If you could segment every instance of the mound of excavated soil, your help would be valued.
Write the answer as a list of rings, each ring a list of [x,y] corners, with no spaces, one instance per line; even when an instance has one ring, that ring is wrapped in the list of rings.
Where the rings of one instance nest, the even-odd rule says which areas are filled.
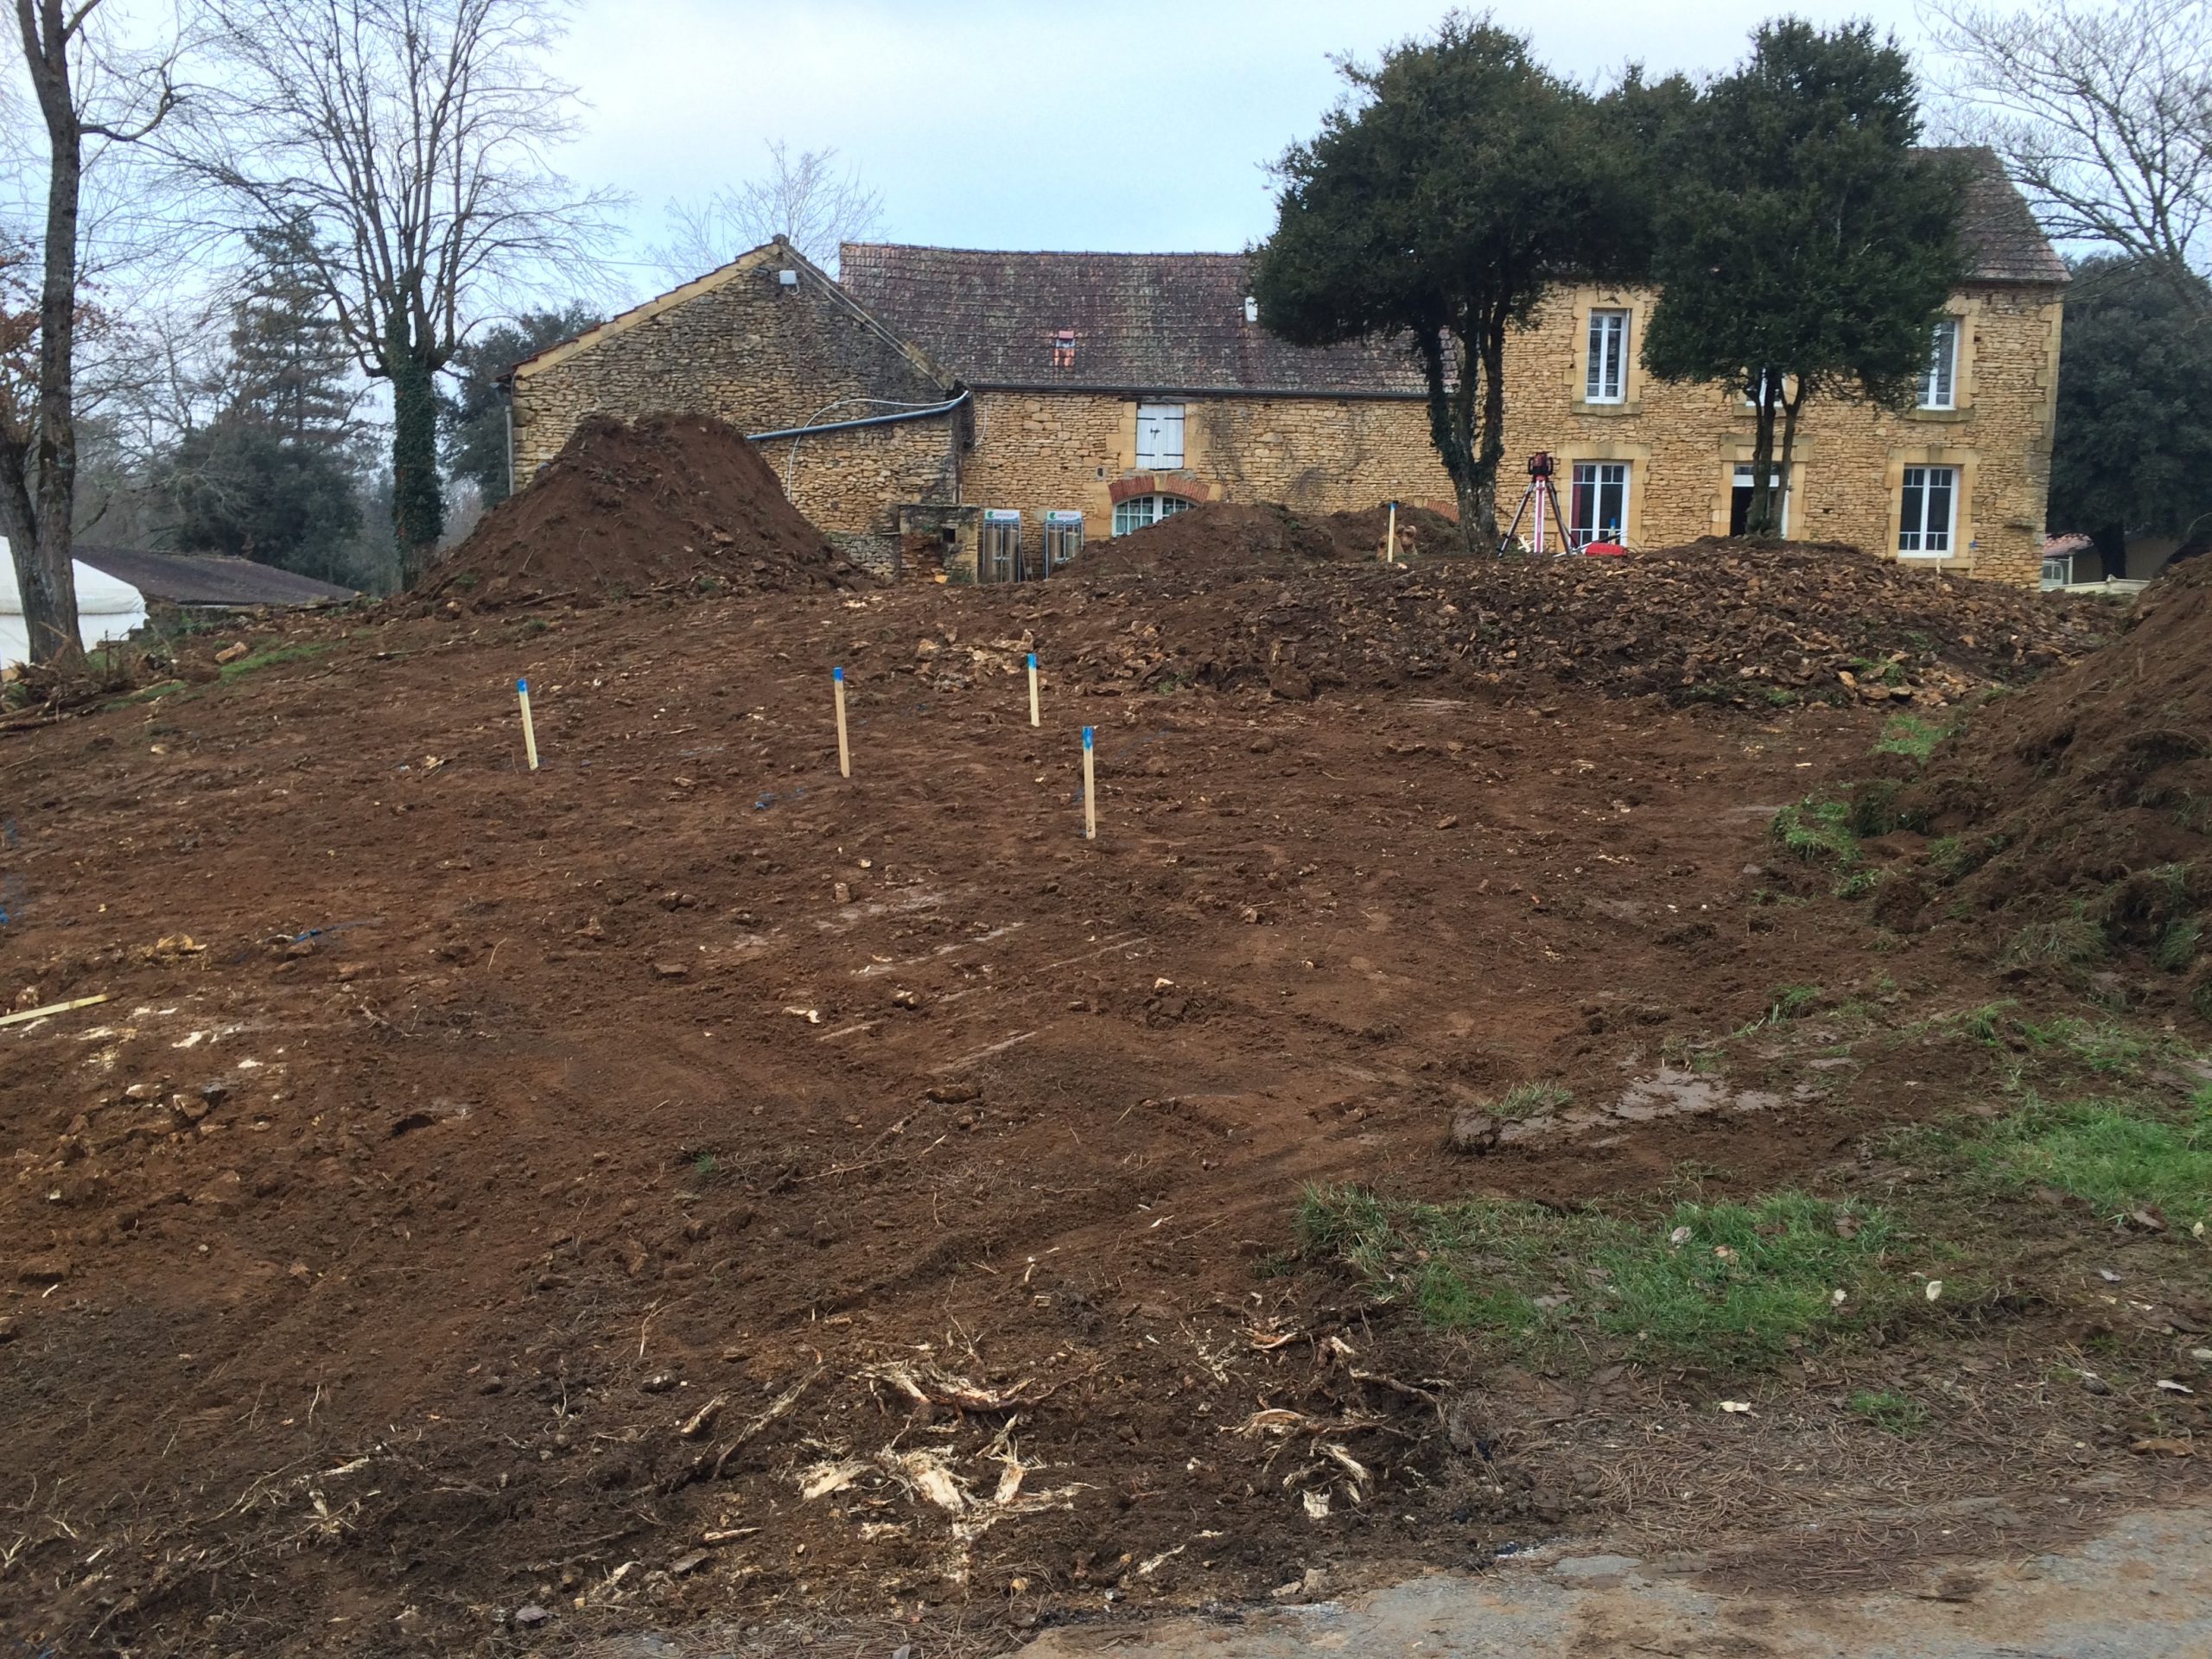
[[[1925,772],[1899,796],[1900,816],[1936,838],[1891,912],[1901,912],[1928,889],[1952,886],[1992,921],[2007,967],[2077,974],[2116,969],[2157,1001],[2184,990],[2201,1014],[2212,1019],[2212,962],[2199,952],[2212,885],[2212,564],[2193,561],[2152,585],[2120,635],[2069,670],[1978,710],[1960,734],[1935,750]]]
[[[461,596],[490,607],[551,596],[619,596],[669,586],[715,585],[736,591],[775,592],[863,586],[869,578],[843,560],[786,497],[773,471],[740,432],[722,422],[694,415],[659,415],[631,424],[606,416],[588,416],[557,456],[528,487],[488,512],[470,537],[430,570],[416,591],[426,596]]]
[[[1626,695],[1658,693],[1675,700],[1945,702],[1989,681],[2031,677],[2094,646],[2104,613],[1994,584],[1946,579],[1835,545],[1706,542],[1624,557],[1425,559],[1410,568],[1345,562],[1319,551],[1324,532],[1293,519],[1278,556],[1237,563],[1239,546],[1151,562],[1143,576],[1087,584],[1093,602],[1067,614],[1059,650],[1074,636],[1076,667],[1090,680],[1230,685],[1263,680],[1294,699],[1336,686],[1378,690],[1433,680],[1468,686],[1536,677]],[[1208,507],[1126,538],[1129,556],[1160,547]],[[1236,509],[1252,537],[1265,526],[1256,509]]]
[[[1217,502],[1190,508],[1130,534],[1089,545],[1079,565],[1083,574],[1102,575],[1205,575],[1230,580],[1254,578],[1301,565],[1379,559],[1388,537],[1388,507],[1381,505],[1353,512],[1306,516],[1280,505]],[[1451,519],[1430,509],[1402,505],[1398,517],[1401,554],[1450,550],[1455,546],[1456,528]]]

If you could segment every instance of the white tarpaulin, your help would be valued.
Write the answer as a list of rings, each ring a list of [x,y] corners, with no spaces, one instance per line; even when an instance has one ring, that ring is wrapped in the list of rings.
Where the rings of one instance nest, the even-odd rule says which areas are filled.
[[[79,562],[72,561],[79,608],[80,640],[87,650],[105,641],[121,639],[148,620],[143,596],[137,588]],[[0,537],[0,668],[29,659],[29,637],[14,564],[6,539]]]

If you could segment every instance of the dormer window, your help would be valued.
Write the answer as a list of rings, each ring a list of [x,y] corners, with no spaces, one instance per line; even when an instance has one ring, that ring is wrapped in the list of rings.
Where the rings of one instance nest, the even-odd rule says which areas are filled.
[[[1259,320],[1259,305],[1255,296],[1246,296],[1243,302],[1244,317],[1246,323],[1256,323]]]
[[[1061,329],[1054,336],[1052,348],[1052,367],[1056,370],[1073,369],[1075,364],[1076,333],[1071,329]]]

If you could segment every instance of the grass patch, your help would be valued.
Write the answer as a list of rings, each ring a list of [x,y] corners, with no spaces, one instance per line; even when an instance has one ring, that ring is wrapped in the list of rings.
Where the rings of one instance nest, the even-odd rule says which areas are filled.
[[[308,660],[326,653],[333,647],[326,642],[299,642],[267,647],[217,668],[219,680],[226,683],[255,671],[290,662]]]
[[[2102,1098],[2057,1104],[2033,1096],[2018,1110],[1965,1135],[1957,1148],[1970,1167],[2007,1185],[2046,1185],[2081,1198],[2102,1216],[2116,1217],[2152,1207],[2185,1227],[2212,1215],[2212,1085],[2198,1089],[2184,1114],[2162,1115],[2133,1103]]]
[[[2068,916],[2031,924],[2018,931],[2007,943],[1999,958],[1999,970],[2042,968],[2079,970],[2103,962],[2108,945],[2103,928],[2078,906]]]
[[[1862,1391],[1853,1393],[1847,1402],[1847,1408],[1855,1415],[1890,1433],[1903,1437],[1910,1437],[1924,1426],[1928,1414],[1924,1406],[1910,1397],[1888,1391]]]
[[[1881,1319],[1909,1295],[1910,1285],[1885,1262],[1893,1232],[1884,1211],[1788,1192],[1744,1204],[1682,1203],[1662,1216],[1641,1221],[1591,1212],[1564,1214],[1523,1202],[1476,1200],[1445,1205],[1383,1199],[1357,1187],[1309,1187],[1300,1201],[1296,1228],[1302,1251],[1342,1262],[1378,1300],[1408,1302],[1432,1327],[1478,1335],[1511,1351],[1560,1344],[1595,1335],[1616,1339],[1632,1355],[1716,1368],[1769,1364],[1794,1344],[1860,1328]]]
[[[1851,828],[1852,809],[1848,801],[1823,801],[1808,796],[1804,801],[1783,808],[1774,817],[1771,830],[1772,837],[1796,857],[1808,862],[1855,863],[1859,856],[1857,837]]]
[[[1503,1121],[1514,1121],[1544,1115],[1568,1105],[1574,1097],[1572,1090],[1554,1082],[1545,1081],[1516,1084],[1495,1103],[1485,1107],[1491,1115]]]
[[[1815,1006],[1822,995],[1822,988],[1817,985],[1783,985],[1776,988],[1770,994],[1768,1009],[1764,1015],[1737,1029],[1731,1036],[1738,1038],[1747,1036],[1761,1029],[1780,1025],[1800,1017]]]
[[[1929,759],[1935,747],[1955,728],[1911,713],[1901,713],[1891,717],[1873,747],[1874,753],[1902,755],[1923,765]]]

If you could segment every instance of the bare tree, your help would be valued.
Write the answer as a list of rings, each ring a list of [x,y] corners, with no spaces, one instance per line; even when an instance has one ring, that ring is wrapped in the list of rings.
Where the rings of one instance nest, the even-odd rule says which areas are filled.
[[[444,505],[436,468],[435,378],[464,339],[471,311],[503,282],[588,265],[608,233],[612,192],[578,193],[549,167],[546,151],[574,132],[575,93],[541,67],[565,20],[563,0],[213,0],[219,48],[232,71],[220,120],[205,123],[194,163],[232,205],[239,233],[253,224],[297,223],[312,227],[312,275],[364,372],[392,385],[394,518],[404,581],[417,576],[438,545]]]
[[[1992,144],[2031,200],[2046,230],[2056,238],[2100,243],[2165,269],[2188,304],[2201,309],[2206,289],[2187,274],[2212,264],[2212,4],[2206,0],[2125,0],[2108,5],[2043,0],[2028,10],[2008,11],[1938,0],[1929,7],[1936,41],[1951,60],[1943,84],[1957,104],[1951,120],[1960,137]]]
[[[801,150],[794,159],[785,142],[769,142],[770,168],[764,175],[715,193],[698,204],[670,201],[666,210],[672,231],[670,241],[648,251],[672,281],[689,281],[779,235],[815,264],[835,274],[841,245],[882,234],[884,220],[880,195],[863,183],[855,169],[837,168],[836,149]]]
[[[46,129],[45,207],[36,306],[0,303],[8,316],[0,325],[19,360],[0,377],[0,530],[9,539],[34,663],[67,662],[81,653],[72,555],[77,472],[76,347],[86,313],[80,289],[82,198],[86,169],[105,148],[142,141],[177,107],[173,54],[134,54],[98,33],[103,0],[15,0],[22,56]]]

